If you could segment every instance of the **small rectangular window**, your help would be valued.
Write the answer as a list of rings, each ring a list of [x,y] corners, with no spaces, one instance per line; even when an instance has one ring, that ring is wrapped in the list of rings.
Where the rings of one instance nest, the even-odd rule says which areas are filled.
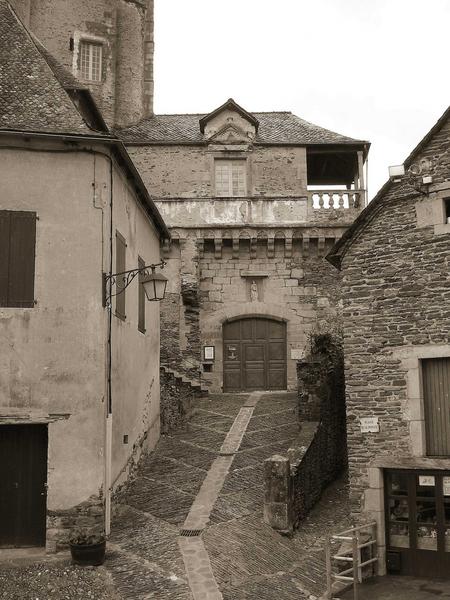
[[[123,320],[126,318],[125,307],[125,297],[126,295],[124,278],[121,274],[116,277],[116,284],[114,293],[116,294],[116,303],[115,312],[116,316]],[[116,273],[123,273],[126,269],[126,242],[122,235],[116,230]]]
[[[100,82],[102,79],[102,61],[103,45],[99,43],[83,40],[80,43],[80,50],[79,69],[81,78],[88,81]]]
[[[246,161],[244,160],[228,161],[220,159],[215,161],[215,180],[216,196],[223,197],[242,197],[246,195]]]
[[[21,211],[0,211],[0,306],[7,307],[30,308],[34,306],[35,251],[36,233],[36,213]]]
[[[139,276],[138,295],[138,329],[141,333],[145,333],[146,330],[145,325],[145,302],[146,300],[144,288],[142,284],[142,279],[144,278],[144,274],[140,271]],[[138,268],[140,269],[145,266],[145,261],[140,257],[138,257]]]

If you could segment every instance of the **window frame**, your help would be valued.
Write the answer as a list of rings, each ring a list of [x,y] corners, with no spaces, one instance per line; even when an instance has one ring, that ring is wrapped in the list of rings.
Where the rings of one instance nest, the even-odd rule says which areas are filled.
[[[103,60],[104,44],[102,40],[86,37],[80,37],[78,45],[78,63],[77,68],[80,79],[89,83],[98,84],[102,83],[103,79]],[[99,51],[98,79],[93,78],[93,68],[94,62],[93,49],[98,47]],[[87,75],[83,68],[82,63],[83,61],[83,48],[88,48]]]
[[[214,159],[214,192],[216,197],[221,198],[243,198],[248,196],[248,172],[247,159],[239,157],[219,157]],[[219,192],[218,185],[218,175],[217,168],[226,164],[229,168],[228,183],[228,193]],[[237,193],[234,193],[233,182],[233,167],[238,165],[242,168],[243,180],[243,193],[239,193],[239,180],[238,185]]]

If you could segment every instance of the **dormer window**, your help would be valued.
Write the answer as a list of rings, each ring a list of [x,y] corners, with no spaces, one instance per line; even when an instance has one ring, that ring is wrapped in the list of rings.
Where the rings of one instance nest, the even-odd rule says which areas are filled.
[[[82,79],[88,81],[97,82],[101,82],[102,78],[102,62],[103,46],[101,43],[85,40],[81,40],[80,44],[79,71]]]
[[[216,196],[221,197],[242,197],[246,196],[246,160],[227,160],[217,159],[215,162],[215,186]]]

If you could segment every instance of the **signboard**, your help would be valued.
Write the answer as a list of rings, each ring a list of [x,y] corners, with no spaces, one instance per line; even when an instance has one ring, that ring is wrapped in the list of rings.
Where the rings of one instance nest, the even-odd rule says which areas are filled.
[[[419,486],[427,486],[434,487],[435,485],[435,478],[436,477],[427,475],[428,476],[419,476]]]
[[[214,354],[215,347],[213,346],[204,346],[204,360],[214,360],[215,357]]]
[[[446,476],[444,476],[443,479],[443,492],[444,496],[450,496],[450,477]]]
[[[300,360],[304,358],[304,350],[302,349],[296,349],[292,348],[290,352],[291,358],[291,359],[296,360]]]
[[[361,433],[375,433],[380,431],[380,427],[378,417],[364,417],[360,419],[360,425]]]

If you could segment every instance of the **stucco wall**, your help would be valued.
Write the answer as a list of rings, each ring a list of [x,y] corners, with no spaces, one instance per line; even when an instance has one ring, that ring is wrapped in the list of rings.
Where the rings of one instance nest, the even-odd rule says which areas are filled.
[[[105,450],[107,309],[102,306],[102,272],[109,272],[110,182],[110,163],[106,147],[87,148],[76,152],[56,143],[30,141],[17,149],[0,151],[4,169],[1,210],[37,211],[35,308],[0,308],[0,330],[4,347],[9,349],[0,355],[0,423],[49,422],[48,479],[48,546],[67,540],[60,530],[74,525],[76,518],[92,511],[96,521],[102,520],[101,502],[104,497]],[[159,436],[159,303],[146,303],[146,333],[138,331],[138,279],[126,291],[126,321],[113,317],[112,330],[112,398],[113,402],[112,469],[113,485],[122,482],[143,448],[153,448]],[[127,240],[127,270],[138,266],[138,255],[148,263],[160,262],[159,235],[136,200],[135,194],[121,169],[113,163],[113,236],[117,228]]]
[[[49,431],[48,509],[67,508],[99,493],[103,480],[103,417],[105,348],[104,343],[105,321],[99,291],[99,280],[102,270],[102,213],[93,206],[93,191],[94,157],[85,153],[50,153],[15,150],[1,150],[3,168],[1,209],[36,211],[39,218],[36,224],[35,308],[0,308],[2,346],[9,349],[0,356],[0,410],[4,414],[12,408],[22,415],[35,411],[45,414],[67,414],[69,418],[50,423]],[[104,175],[98,174],[98,184],[105,180]]]
[[[112,374],[113,428],[113,454],[112,477],[113,481],[122,481],[130,466],[129,461],[137,459],[142,448],[154,448],[159,436],[159,302],[146,302],[146,331],[142,334],[138,329],[138,282],[136,278],[126,290],[125,306],[126,320],[121,320],[113,314],[112,345],[113,353]],[[124,177],[116,169],[114,180],[114,230],[118,230],[126,241],[126,270],[138,267],[138,255],[148,264],[160,262],[160,250],[158,234],[134,198],[134,193]],[[128,435],[128,444],[124,444],[123,435]],[[115,255],[113,265],[115,269]]]

